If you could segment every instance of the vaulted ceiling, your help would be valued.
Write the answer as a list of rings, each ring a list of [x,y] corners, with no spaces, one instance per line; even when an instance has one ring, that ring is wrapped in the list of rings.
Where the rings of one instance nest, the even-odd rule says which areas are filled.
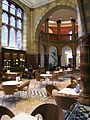
[[[45,4],[55,1],[56,0],[19,0],[28,6],[32,8],[38,7]]]
[[[73,10],[72,8],[72,10],[68,8],[62,8],[64,9],[59,9],[54,12],[53,13],[53,14],[49,16],[49,19],[51,23],[49,23],[55,25],[56,21],[60,19],[61,17],[64,25],[66,21],[66,24],[70,24],[70,18],[71,16],[75,19],[77,20],[77,14],[76,10]],[[35,8],[45,4],[47,4],[56,0],[19,0],[22,2],[26,5],[31,8]]]

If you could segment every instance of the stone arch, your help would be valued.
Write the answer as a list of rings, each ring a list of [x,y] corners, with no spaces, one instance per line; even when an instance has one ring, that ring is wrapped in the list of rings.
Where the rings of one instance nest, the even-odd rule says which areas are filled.
[[[51,8],[47,8],[49,9],[45,11],[47,12],[43,12],[45,13],[41,15],[43,16],[40,16],[40,18],[38,22],[37,23],[35,30],[35,39],[38,40],[41,26],[45,20],[47,18],[54,12],[59,9],[67,8],[68,9],[75,10],[76,12],[76,6],[75,6],[72,4],[70,3],[69,5],[67,2],[63,5],[64,4],[57,5]]]

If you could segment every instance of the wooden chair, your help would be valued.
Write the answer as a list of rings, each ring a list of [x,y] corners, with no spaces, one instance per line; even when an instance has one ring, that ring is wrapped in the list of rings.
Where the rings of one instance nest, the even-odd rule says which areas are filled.
[[[7,115],[11,118],[15,116],[11,110],[3,106],[0,106],[0,120],[1,120],[1,119],[3,115]]]
[[[59,88],[56,86],[49,84],[47,84],[46,87],[47,96],[52,98],[53,96],[52,97],[52,92],[54,89],[59,91]]]
[[[77,84],[72,83],[68,85],[67,88],[75,88]]]
[[[3,105],[3,101],[5,96],[9,96],[12,95],[13,97],[12,96],[14,103],[15,101],[15,106],[16,104],[14,94],[14,93],[18,91],[17,86],[18,85],[2,85],[2,91],[3,91],[5,95],[3,95],[2,103]]]
[[[1,73],[0,71],[0,77],[1,81],[13,80],[12,79],[12,77],[7,75],[3,70]]]
[[[28,80],[24,81],[21,85],[20,83],[20,86],[18,86],[18,91],[22,92],[20,91],[22,91],[26,92],[25,91],[27,92],[27,96],[29,96],[29,88],[30,80]]]
[[[37,115],[41,115],[43,119],[44,120],[64,120],[64,114],[63,110],[56,105],[54,104],[43,104],[39,106],[31,113],[31,115],[36,116]]]
[[[59,74],[59,79],[61,79],[64,75],[64,71],[61,72],[60,70],[58,74]]]
[[[72,97],[59,95],[56,95],[53,97],[56,102],[58,106],[64,110],[70,110],[70,112],[73,108],[75,102],[76,104],[77,100],[76,99]]]
[[[42,81],[45,81],[43,77],[40,76],[40,72],[37,72],[36,70],[35,75],[35,80],[36,78],[35,86],[35,88],[37,84],[40,83],[42,84]]]
[[[70,79],[71,79],[71,83],[76,84],[77,84],[77,79],[73,76],[71,76]]]
[[[53,82],[59,80],[59,74],[53,73],[52,77],[50,77],[50,82],[51,80],[53,85]]]

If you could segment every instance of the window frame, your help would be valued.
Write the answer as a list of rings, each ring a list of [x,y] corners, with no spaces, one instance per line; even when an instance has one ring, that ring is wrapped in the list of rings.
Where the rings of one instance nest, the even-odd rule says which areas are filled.
[[[5,46],[1,45],[1,46],[6,47],[11,47],[10,44],[10,30],[11,28],[15,29],[15,40],[16,44],[15,48],[20,49],[22,49],[23,37],[23,22],[24,18],[23,20],[24,15],[24,11],[23,10],[19,5],[12,1],[8,0],[6,0],[8,3],[8,11],[7,11],[2,8],[2,16],[4,12],[5,13],[8,15],[8,24],[2,22],[2,27],[5,26],[7,27],[8,31],[8,42],[7,46]],[[17,34],[18,30],[21,31],[21,45],[19,47],[21,48],[16,48],[18,47],[17,44],[18,43],[17,40]],[[12,4],[13,5],[15,6],[15,15],[10,12],[10,8]],[[15,20],[15,26],[10,25],[10,19],[12,16]],[[19,23],[16,21],[20,20],[21,22],[21,29],[19,28],[17,24]],[[18,9],[22,10],[21,11],[21,16],[20,14],[21,17],[18,16]],[[2,6],[3,4],[3,0],[2,1]],[[3,37],[2,36],[2,38],[3,38]],[[2,42],[1,41],[1,43],[2,43]]]

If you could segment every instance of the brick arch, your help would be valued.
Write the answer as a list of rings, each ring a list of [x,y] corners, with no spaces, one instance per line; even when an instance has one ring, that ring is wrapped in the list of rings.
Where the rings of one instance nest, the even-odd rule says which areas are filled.
[[[47,18],[54,12],[59,9],[66,8],[71,9],[72,11],[72,9],[76,11],[76,4],[72,2],[68,3],[70,2],[66,3],[68,2],[62,2],[60,3],[59,3],[55,5],[53,5],[54,7],[53,6],[52,8],[52,3],[51,6],[47,7],[49,8],[45,10],[47,11],[43,11],[45,12],[41,14],[43,15],[39,17],[41,18],[39,19],[35,28],[35,40],[38,40],[40,31],[40,29],[43,23],[46,19]]]

